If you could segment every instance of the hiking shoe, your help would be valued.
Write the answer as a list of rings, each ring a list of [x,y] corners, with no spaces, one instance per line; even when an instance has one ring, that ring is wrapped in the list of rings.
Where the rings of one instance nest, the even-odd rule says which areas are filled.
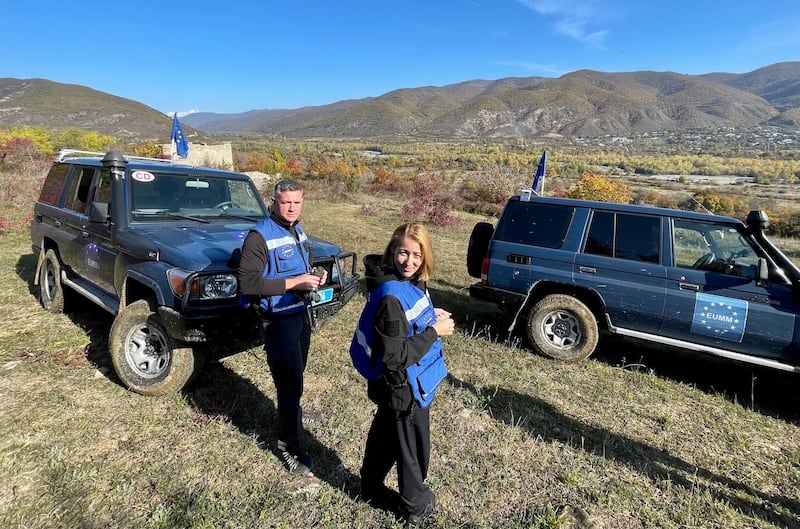
[[[412,528],[420,527],[425,519],[429,517],[433,512],[435,507],[435,497],[431,491],[429,502],[426,505],[421,514],[414,514],[408,513],[405,517],[405,527]]]
[[[297,447],[287,447],[279,443],[278,450],[278,455],[282,462],[289,472],[293,474],[304,475],[309,477],[313,476],[313,472],[311,470],[311,458]]]

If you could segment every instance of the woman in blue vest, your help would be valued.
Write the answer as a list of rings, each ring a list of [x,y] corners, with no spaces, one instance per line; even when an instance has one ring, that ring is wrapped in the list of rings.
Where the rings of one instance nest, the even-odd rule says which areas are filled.
[[[383,255],[369,255],[364,258],[367,286],[370,293],[351,346],[351,354],[357,367],[368,379],[368,396],[378,407],[368,434],[361,472],[361,494],[366,501],[383,508],[397,508],[409,525],[417,525],[432,512],[435,506],[435,496],[426,483],[430,451],[429,405],[447,371],[444,362],[440,337],[454,333],[454,323],[447,311],[433,307],[426,286],[434,267],[434,258],[429,236],[423,224],[412,223],[402,225],[395,230]],[[396,496],[384,483],[385,477],[396,463],[399,491],[399,505],[392,505]]]

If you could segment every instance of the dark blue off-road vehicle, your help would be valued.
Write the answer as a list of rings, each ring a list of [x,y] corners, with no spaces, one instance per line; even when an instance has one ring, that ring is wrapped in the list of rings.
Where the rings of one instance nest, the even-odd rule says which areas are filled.
[[[115,316],[110,332],[109,349],[114,368],[122,382],[132,390],[150,396],[180,391],[208,357],[224,357],[255,344],[259,337],[251,314],[239,306],[236,272],[241,244],[250,227],[269,214],[250,177],[234,172],[184,165],[166,160],[124,156],[118,152],[96,153],[63,150],[56,158],[37,201],[31,227],[32,247],[39,257],[35,278],[41,303],[47,309],[56,313],[64,308],[65,288],[99,305]],[[315,324],[337,312],[357,292],[356,256],[318,238],[311,237],[313,266],[326,268],[329,280],[309,310]]]
[[[467,263],[469,274],[481,280],[470,287],[471,296],[496,303],[514,313],[513,327],[521,325],[535,349],[552,358],[575,362],[588,357],[595,350],[601,330],[786,371],[800,372],[800,270],[764,233],[770,221],[763,211],[752,211],[744,223],[734,218],[662,208],[535,196],[529,192],[511,198],[495,226],[486,222],[475,225],[469,244]]]

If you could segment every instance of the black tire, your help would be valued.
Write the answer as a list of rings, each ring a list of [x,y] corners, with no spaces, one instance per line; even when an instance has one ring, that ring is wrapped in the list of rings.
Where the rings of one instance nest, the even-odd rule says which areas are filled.
[[[65,304],[65,298],[63,286],[61,280],[61,274],[62,268],[57,253],[52,249],[48,249],[45,253],[39,272],[39,300],[43,308],[53,313],[59,313],[63,312]]]
[[[117,375],[130,390],[143,395],[152,396],[166,395],[180,391],[192,377],[196,368],[195,354],[192,348],[182,346],[178,347],[166,331],[162,322],[147,300],[138,300],[120,310],[111,327],[109,341],[110,355]]]
[[[494,232],[494,227],[491,223],[483,222],[479,222],[474,227],[470,236],[467,252],[467,269],[470,276],[476,278],[480,279],[483,261],[487,255],[490,241]]]
[[[598,325],[594,315],[584,303],[572,296],[560,294],[553,294],[545,297],[534,305],[528,313],[526,324],[527,335],[532,345],[545,356],[566,362],[578,362],[586,359],[595,351],[599,337]]]

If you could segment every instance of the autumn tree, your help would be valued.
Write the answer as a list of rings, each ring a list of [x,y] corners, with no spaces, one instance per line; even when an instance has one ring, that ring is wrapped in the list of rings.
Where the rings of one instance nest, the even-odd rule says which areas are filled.
[[[106,152],[112,145],[116,143],[116,139],[112,136],[102,135],[95,131],[87,131],[75,128],[68,128],[55,132],[52,137],[52,142],[56,150],[65,149],[74,149],[95,152]]]
[[[138,144],[133,147],[133,151],[136,156],[155,158],[162,156],[162,147],[151,140],[148,140],[139,144]]]
[[[596,200],[608,202],[614,202],[627,204],[632,202],[633,194],[629,187],[624,183],[620,181],[613,181],[606,177],[600,175],[585,173],[580,179],[567,193],[567,197],[588,200]]]

